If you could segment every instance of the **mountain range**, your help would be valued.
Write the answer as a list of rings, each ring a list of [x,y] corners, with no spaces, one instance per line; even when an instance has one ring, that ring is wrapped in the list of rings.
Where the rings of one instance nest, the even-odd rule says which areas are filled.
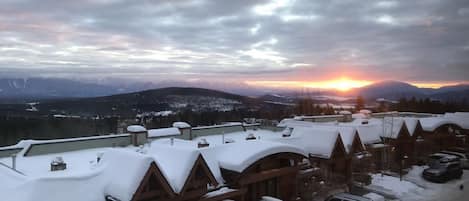
[[[112,97],[120,97],[116,94],[125,94],[134,92],[147,91],[142,94],[149,93],[147,90],[171,86],[186,87],[208,88],[238,94],[241,96],[255,96],[262,100],[274,102],[286,102],[291,103],[294,99],[298,98],[298,92],[272,91],[262,90],[242,85],[235,85],[231,88],[227,85],[221,86],[213,84],[206,84],[194,83],[192,87],[188,82],[165,83],[161,82],[157,84],[149,82],[141,83],[137,82],[131,83],[126,83],[117,81],[100,83],[98,82],[88,82],[65,79],[51,78],[30,78],[26,79],[8,78],[0,78],[0,103],[23,102],[28,102],[47,99],[61,99],[111,96]],[[459,101],[469,98],[469,85],[462,85],[448,86],[436,89],[426,88],[420,88],[404,82],[394,81],[383,81],[345,92],[318,90],[311,89],[309,94],[314,94],[313,96],[321,100],[337,97],[349,97],[353,98],[360,95],[369,100],[380,98],[391,100],[397,100],[402,97],[409,98],[414,97],[435,99],[443,101]],[[188,91],[183,93],[193,93]],[[163,90],[167,92],[172,90]]]
[[[393,100],[397,100],[401,98],[428,98],[436,100],[445,101],[460,101],[464,99],[469,99],[469,85],[462,85],[448,86],[435,89],[431,88],[420,88],[410,84],[404,82],[392,81],[383,81],[350,91],[349,94],[354,95],[360,95],[368,99],[372,99],[383,98]]]

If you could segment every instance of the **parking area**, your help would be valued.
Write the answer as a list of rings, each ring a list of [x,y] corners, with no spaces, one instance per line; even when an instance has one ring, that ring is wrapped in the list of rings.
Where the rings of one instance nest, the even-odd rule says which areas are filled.
[[[453,201],[466,200],[469,195],[469,170],[464,170],[464,173],[461,179],[452,180],[445,183],[435,183],[424,180],[421,175],[422,172],[427,166],[413,166],[407,175],[404,176],[402,182],[398,177],[394,176],[375,174],[372,177],[372,183],[363,189],[383,195],[388,200],[417,201],[417,200],[440,201]]]

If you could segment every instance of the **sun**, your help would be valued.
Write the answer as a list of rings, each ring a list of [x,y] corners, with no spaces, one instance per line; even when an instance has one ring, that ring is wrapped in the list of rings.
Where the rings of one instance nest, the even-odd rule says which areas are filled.
[[[334,89],[344,92],[351,90],[351,89],[361,87],[370,84],[370,82],[369,81],[353,80],[346,78],[340,78],[340,79],[328,81],[325,88]]]
[[[368,85],[372,83],[371,81],[350,79],[346,77],[339,77],[339,78],[321,81],[257,81],[259,80],[253,81],[247,81],[246,83],[249,85],[269,87],[280,88],[307,88],[318,89],[331,90],[335,90],[343,92],[346,92],[352,89],[362,87]]]

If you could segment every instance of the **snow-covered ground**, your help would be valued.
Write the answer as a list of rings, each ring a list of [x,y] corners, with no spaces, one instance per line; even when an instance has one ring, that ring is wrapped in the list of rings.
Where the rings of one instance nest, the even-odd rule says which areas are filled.
[[[451,180],[451,181],[442,184],[434,183],[424,180],[421,176],[422,171],[427,167],[424,166],[414,166],[407,175],[404,176],[402,181],[397,177],[378,174],[373,175],[372,184],[366,187],[369,189],[387,195],[387,197],[395,197],[399,200],[406,201],[418,201],[422,200],[431,201],[453,201],[468,200],[469,192],[469,171],[465,169],[462,179]],[[459,189],[463,185],[464,189]]]

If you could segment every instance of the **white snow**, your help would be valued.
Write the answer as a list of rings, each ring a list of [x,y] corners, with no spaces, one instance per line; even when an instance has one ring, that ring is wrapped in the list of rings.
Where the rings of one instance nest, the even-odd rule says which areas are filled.
[[[143,132],[147,131],[145,127],[138,125],[130,125],[132,126],[128,126],[127,129],[128,132]]]
[[[421,175],[422,171],[428,166],[413,166],[410,170],[408,174],[403,176],[403,181],[396,177],[378,174],[372,175],[372,184],[366,187],[376,192],[395,196],[398,200],[415,201],[425,200],[428,201],[442,201],[440,200],[455,201],[466,200],[469,195],[469,190],[466,186],[469,185],[469,171],[465,170],[462,179],[452,180],[443,184],[430,182],[423,179]],[[463,184],[465,187],[462,191],[460,188]]]
[[[192,127],[189,125],[191,124],[189,124],[185,122],[174,122],[172,126],[176,128],[181,128],[179,129],[188,128]]]
[[[405,180],[401,181],[398,177],[389,176],[387,175],[373,174],[372,177],[372,183],[369,187],[371,188],[383,190],[385,192],[391,195],[395,195],[397,197],[402,197],[411,196],[407,194],[418,193],[422,193],[424,189],[411,182]]]
[[[178,128],[172,127],[168,128],[164,128],[154,129],[149,129],[148,132],[148,137],[152,138],[155,137],[159,137],[172,136],[179,135],[181,134]]]
[[[306,156],[305,152],[301,149],[294,146],[289,145],[280,143],[260,141],[258,141],[248,141],[236,143],[225,144],[223,149],[219,150],[218,158],[220,165],[222,168],[238,172],[242,172],[244,170],[252,164],[260,159],[273,154],[286,152],[295,153]]]
[[[236,190],[225,187],[223,187],[217,190],[213,191],[210,192],[205,195],[204,194],[204,198],[209,198],[217,196],[223,194],[231,192],[236,191]]]
[[[299,147],[309,154],[324,158],[330,158],[336,142],[339,136],[339,132],[336,130],[327,129],[323,128],[301,127],[294,127],[291,137],[284,138],[283,142],[289,144]]]
[[[404,119],[400,118],[390,117],[386,117],[382,119],[383,129],[382,135],[381,136],[385,138],[390,138],[394,139],[398,138],[399,135],[401,130],[404,125],[405,124]]]
[[[445,124],[454,124],[459,125],[459,123],[455,121],[455,120],[451,118],[437,117],[429,117],[427,118],[421,118],[420,120],[423,130],[428,131],[433,131],[437,128]]]
[[[162,139],[162,140],[152,143],[151,147],[149,148],[147,153],[153,157],[174,191],[177,193],[181,192],[187,178],[188,177],[195,162],[200,153],[195,147],[179,146],[174,146],[164,143],[170,140],[168,139]]]

